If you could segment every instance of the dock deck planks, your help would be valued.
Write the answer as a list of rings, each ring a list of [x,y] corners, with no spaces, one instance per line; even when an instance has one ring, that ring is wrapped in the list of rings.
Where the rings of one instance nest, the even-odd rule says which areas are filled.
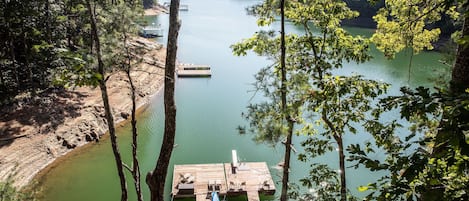
[[[174,198],[191,197],[195,197],[197,201],[204,201],[210,198],[209,193],[211,193],[213,189],[209,189],[209,183],[219,183],[220,188],[214,190],[218,191],[220,196],[235,196],[245,194],[247,194],[248,200],[259,201],[259,193],[270,195],[275,194],[275,186],[266,163],[264,162],[248,162],[246,163],[241,163],[237,169],[236,173],[232,173],[232,167],[230,163],[202,164],[179,165],[175,165],[173,171],[172,194]],[[193,193],[179,192],[178,185],[179,185],[181,176],[190,175],[194,176],[194,189]]]

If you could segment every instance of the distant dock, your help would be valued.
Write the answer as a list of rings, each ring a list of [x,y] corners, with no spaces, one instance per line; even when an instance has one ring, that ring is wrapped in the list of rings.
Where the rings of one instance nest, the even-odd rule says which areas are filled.
[[[275,186],[267,165],[265,162],[254,162],[236,163],[197,164],[181,165],[175,165],[173,171],[172,194],[173,198],[182,198],[195,197],[197,201],[207,201],[211,199],[211,193],[215,191],[221,197],[229,197],[233,196],[246,195],[249,201],[260,201],[259,194],[272,195],[275,193]]]
[[[211,69],[209,65],[205,65],[187,64],[178,64],[177,66],[177,70],[176,72],[178,77],[211,77]]]
[[[189,11],[189,7],[188,4],[180,4],[179,7],[179,11]],[[168,11],[170,8],[170,2],[165,2],[162,4]]]

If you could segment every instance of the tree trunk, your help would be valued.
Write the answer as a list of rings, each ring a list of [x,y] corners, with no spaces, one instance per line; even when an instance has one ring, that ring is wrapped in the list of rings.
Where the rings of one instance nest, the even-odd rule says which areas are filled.
[[[448,137],[455,139],[461,142],[461,147],[458,149],[464,149],[467,145],[465,142],[464,137],[463,128],[456,129],[448,124],[457,124],[456,122],[462,123],[467,122],[469,115],[467,110],[461,110],[459,114],[451,117],[453,121],[444,121],[448,118],[448,114],[444,113],[440,123],[438,132],[435,138],[435,146],[432,151],[431,157],[439,158],[450,150],[448,147],[449,142]],[[450,82],[450,92],[456,97],[466,92],[464,91],[469,88],[469,46],[459,45],[458,46],[456,54],[456,59],[453,65],[451,81]],[[440,200],[444,199],[444,191],[447,189],[443,185],[442,188],[436,188],[429,183],[426,187],[425,191],[422,195],[421,200]],[[469,22],[468,5],[466,4],[463,12],[464,20],[462,30],[462,37],[469,36]]]
[[[282,188],[280,200],[284,201],[288,200],[289,178],[290,167],[291,155],[291,149],[293,133],[294,122],[290,120],[288,122],[288,132],[287,139],[285,143],[284,163],[283,169],[282,182]]]
[[[179,0],[171,0],[170,9],[170,15],[169,24],[170,24],[168,36],[165,70],[164,106],[165,108],[165,124],[164,135],[162,144],[156,166],[152,171],[147,174],[146,181],[150,189],[151,201],[164,201],[164,189],[166,177],[171,156],[174,144],[176,125],[176,109],[174,97],[175,77],[176,60],[177,50],[177,41],[180,25],[178,17],[179,7]]]
[[[286,56],[285,33],[285,0],[280,0],[281,20],[281,42],[280,46],[281,50],[281,56],[280,60],[281,66],[281,90],[282,112],[285,119],[288,124],[288,128],[287,139],[285,143],[285,147],[284,162],[282,180],[282,188],[280,200],[283,201],[288,201],[288,193],[289,185],[288,187],[289,180],[290,164],[291,146],[293,134],[293,129],[294,123],[291,118],[292,117],[288,114],[287,105],[287,89],[286,84],[287,80],[286,75],[287,71],[286,66]]]
[[[143,197],[141,189],[140,178],[140,170],[139,163],[137,155],[138,145],[138,134],[137,130],[136,111],[136,104],[135,87],[133,83],[133,81],[130,75],[130,65],[127,71],[127,77],[128,77],[131,88],[132,109],[131,114],[132,136],[132,157],[133,161],[132,168],[132,173],[134,181],[138,201],[143,201]]]
[[[0,90],[3,90],[3,88],[6,88],[4,79],[5,79],[3,76],[4,67],[6,70],[6,65],[2,64],[0,70],[1,68],[0,73]]]
[[[339,160],[340,180],[341,187],[340,191],[341,195],[341,201],[346,201],[347,199],[347,195],[346,178],[345,163],[345,159],[343,143],[342,137],[338,135],[334,135],[334,137],[338,145]]]
[[[104,105],[105,113],[111,139],[111,143],[114,156],[119,177],[120,181],[121,191],[121,201],[126,201],[128,200],[126,179],[123,168],[123,163],[119,151],[117,141],[117,137],[115,131],[114,122],[110,107],[106,85],[104,77],[105,74],[104,65],[102,59],[99,35],[96,22],[95,14],[92,9],[90,0],[88,0],[87,3],[88,12],[90,17],[91,25],[91,30],[93,37],[95,45],[98,62],[98,73],[104,76],[99,81],[99,86],[101,90],[101,93]]]
[[[450,85],[450,89],[452,93],[460,94],[464,92],[469,86],[469,48],[466,43],[466,45],[459,45],[457,50],[455,63],[454,63],[452,72],[452,76]],[[462,31],[462,36],[469,36],[469,14],[465,13],[463,26]],[[465,11],[468,11],[467,5]]]
[[[137,201],[143,201],[143,194],[142,196],[140,177],[141,177],[139,163],[137,155],[138,145],[138,133],[137,129],[136,110],[136,98],[135,91],[136,89],[134,85],[133,80],[130,74],[131,66],[131,56],[130,51],[128,46],[127,48],[127,37],[126,30],[124,30],[124,44],[126,52],[127,59],[127,63],[126,72],[129,82],[131,91],[132,109],[131,114],[132,136],[132,157],[133,161],[132,166],[132,174],[134,182],[137,195]]]

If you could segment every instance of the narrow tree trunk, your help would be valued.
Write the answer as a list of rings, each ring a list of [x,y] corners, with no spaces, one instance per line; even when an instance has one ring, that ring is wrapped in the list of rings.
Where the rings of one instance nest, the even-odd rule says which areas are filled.
[[[287,80],[286,75],[286,56],[285,33],[285,0],[280,0],[281,20],[281,42],[280,46],[281,50],[281,56],[280,60],[281,66],[281,90],[282,112],[285,119],[288,124],[288,128],[287,139],[285,143],[285,147],[284,162],[282,180],[282,188],[280,200],[283,201],[287,201],[288,199],[289,180],[290,164],[291,146],[293,134],[293,129],[294,123],[287,109],[287,89],[286,84]]]
[[[50,23],[46,23],[46,37],[49,44],[53,43],[52,42],[52,31]],[[51,16],[50,18],[51,13],[50,8],[50,0],[45,0],[46,19],[46,22],[50,22],[51,20]]]
[[[128,200],[126,179],[123,168],[123,163],[119,151],[117,141],[117,137],[115,131],[114,122],[109,101],[104,75],[105,75],[104,64],[102,60],[100,41],[96,21],[95,14],[92,9],[90,0],[88,0],[87,3],[88,12],[90,17],[91,25],[91,30],[93,37],[95,45],[98,62],[98,72],[104,77],[99,80],[99,86],[101,90],[102,97],[104,105],[105,113],[111,139],[111,143],[114,156],[119,177],[120,181],[121,191],[121,201],[126,201]]]
[[[280,201],[284,201],[288,200],[289,178],[290,167],[291,155],[291,149],[293,133],[294,122],[290,120],[288,122],[288,133],[285,145],[284,162],[282,180],[282,188]]]
[[[343,145],[343,141],[342,137],[338,135],[334,135],[334,137],[338,145],[339,161],[340,178],[341,190],[340,188],[341,196],[341,201],[346,201],[347,199],[347,193],[346,180],[345,161],[344,149]]]
[[[131,91],[132,109],[131,114],[132,136],[132,157],[133,161],[132,168],[132,174],[134,182],[137,195],[137,201],[143,201],[143,194],[142,196],[140,177],[141,177],[139,163],[137,155],[138,145],[138,133],[137,129],[136,110],[136,98],[135,91],[136,89],[132,78],[130,74],[131,66],[131,58],[130,54],[129,47],[127,47],[127,35],[124,29],[124,44],[126,51],[127,59],[127,63],[126,72],[129,82]]]
[[[166,177],[171,156],[174,144],[176,125],[176,109],[174,97],[175,77],[176,60],[177,50],[177,41],[180,25],[178,17],[179,7],[179,0],[171,0],[170,8],[170,12],[168,40],[167,44],[168,44],[166,57],[165,70],[164,106],[165,108],[165,124],[164,135],[162,144],[156,166],[152,171],[147,174],[146,181],[150,189],[151,197],[151,201],[164,201],[164,189]]]
[[[17,65],[16,58],[14,42],[13,40],[14,40],[10,31],[9,32],[10,37],[9,46],[10,54],[11,64],[13,68],[14,77],[15,83],[15,93],[19,91],[20,82],[19,78]]]
[[[137,130],[136,111],[136,104],[135,87],[133,83],[133,81],[130,75],[130,67],[129,65],[129,70],[127,70],[127,77],[128,77],[131,88],[132,109],[131,114],[132,136],[132,156],[133,160],[132,169],[132,173],[134,181],[138,201],[143,201],[143,197],[141,189],[140,178],[140,170],[139,163],[137,155],[138,145],[138,134]]]
[[[33,68],[31,64],[30,66],[30,55],[28,51],[29,49],[26,32],[24,33],[23,34],[23,45],[24,63],[24,67],[26,68],[28,73],[29,83],[30,86],[26,88],[31,91],[33,98],[35,95],[35,90],[36,92],[34,81],[34,77]]]
[[[5,81],[3,75],[4,67],[6,70],[6,65],[2,64],[1,66],[0,75],[0,89],[6,88],[5,83]]]

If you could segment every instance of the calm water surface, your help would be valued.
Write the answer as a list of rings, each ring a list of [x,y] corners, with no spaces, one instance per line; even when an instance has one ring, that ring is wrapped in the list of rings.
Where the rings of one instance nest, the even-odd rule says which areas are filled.
[[[168,181],[172,179],[172,169],[174,164],[212,163],[229,162],[231,158],[231,150],[236,148],[241,161],[266,161],[275,180],[280,182],[280,172],[273,167],[282,159],[282,146],[274,147],[254,143],[249,135],[238,135],[236,126],[246,124],[240,115],[249,103],[262,97],[252,99],[251,84],[254,80],[253,75],[261,68],[271,63],[267,60],[252,54],[245,57],[234,57],[229,46],[234,43],[250,36],[259,29],[256,25],[256,19],[246,15],[245,8],[258,2],[254,0],[205,0],[191,1],[185,0],[181,2],[189,4],[189,12],[181,12],[182,26],[179,39],[178,60],[187,63],[208,64],[212,66],[212,79],[178,79],[176,88],[177,116],[177,133],[176,142],[177,146],[174,150],[169,172]],[[47,174],[41,182],[43,190],[43,201],[114,201],[119,199],[120,191],[116,170],[109,140],[105,139],[98,143],[71,154],[57,164]],[[335,73],[345,75],[355,73],[394,84],[390,93],[397,93],[399,86],[431,85],[428,80],[434,73],[434,69],[442,67],[437,61],[441,56],[435,53],[425,53],[414,57],[411,81],[407,80],[409,56],[405,53],[400,54],[396,60],[388,61],[374,50],[374,59],[364,65],[347,64]],[[163,127],[162,95],[158,94],[153,99],[146,111],[139,118],[138,123],[140,135],[140,150],[139,154],[143,175],[154,167],[161,143]],[[349,169],[347,173],[349,186],[352,190],[371,181],[379,175],[361,169],[357,170]],[[118,130],[121,151],[126,162],[130,164],[130,126],[125,126]],[[294,160],[292,164],[291,181],[297,181],[307,175],[309,164]],[[333,153],[315,162],[327,161],[337,168],[337,155]],[[348,137],[346,143],[353,143],[371,138],[366,135]],[[152,19],[167,29],[168,14]],[[364,29],[350,28],[353,33],[368,35],[373,31]],[[133,183],[129,181],[128,186],[131,192],[131,200],[135,200],[133,189]],[[299,32],[297,28],[289,24],[288,31]],[[148,190],[144,182],[145,199],[149,198]],[[294,144],[298,145],[303,137],[296,137]],[[165,37],[157,40],[161,42],[167,41]],[[166,192],[170,193],[170,186],[166,186]]]

